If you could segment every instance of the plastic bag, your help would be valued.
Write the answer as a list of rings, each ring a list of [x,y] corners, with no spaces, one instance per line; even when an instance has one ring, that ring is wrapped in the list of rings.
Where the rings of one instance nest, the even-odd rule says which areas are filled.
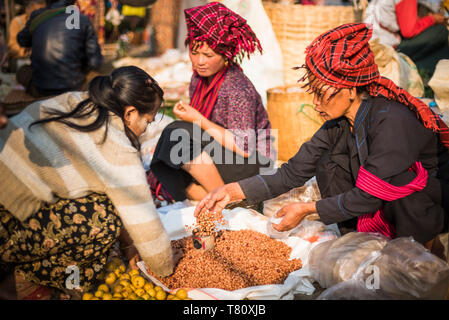
[[[329,288],[320,295],[317,299],[352,299],[356,296],[360,299],[445,299],[449,288],[449,267],[446,262],[433,255],[419,243],[410,238],[398,238],[390,241],[386,238],[377,234],[361,233],[349,233],[341,238],[319,244],[310,251],[309,264],[312,275],[322,287]]]
[[[370,41],[370,46],[375,56],[375,61],[379,68],[379,72],[382,76],[390,79],[397,85],[403,88],[416,97],[421,97],[424,93],[424,86],[415,64],[409,57],[402,53],[397,53],[392,46],[380,43],[379,39],[377,38]]]
[[[390,299],[390,297],[373,289],[367,288],[365,284],[362,280],[358,279],[352,279],[347,281],[339,283],[327,289],[320,294],[317,298],[317,300],[386,300]]]
[[[292,189],[288,192],[281,195],[273,199],[268,200],[263,203],[263,215],[270,217],[276,214],[280,209],[286,205],[297,202],[306,202],[317,201],[321,199],[321,195],[315,177],[309,180],[301,187]]]
[[[351,232],[338,239],[319,244],[311,250],[309,258],[309,267],[313,276],[323,288],[328,288],[340,282],[348,280],[354,275],[363,261],[372,253],[376,251],[380,251],[387,243],[387,238],[379,234],[371,233],[363,233]]]
[[[320,236],[320,234],[324,231],[325,227],[324,223],[317,221],[308,220],[306,219],[302,220],[300,224],[294,228],[283,232],[279,232],[273,228],[272,224],[278,224],[282,221],[283,217],[277,217],[273,214],[267,222],[267,234],[271,237],[275,239],[285,239],[291,236],[295,236],[303,239],[310,242],[314,242],[318,240]]]
[[[449,111],[449,76],[448,72],[449,64],[449,59],[442,59],[437,63],[435,71],[430,80],[428,84],[431,87],[435,94],[435,100],[438,106],[441,111]],[[447,119],[442,118],[446,121]]]
[[[446,262],[429,252],[423,245],[410,238],[399,238],[389,241],[387,245],[383,248],[379,257],[372,264],[373,268],[378,268],[380,290],[395,299],[444,299],[448,293],[449,283],[449,267]],[[361,272],[362,280],[366,278],[367,274]]]

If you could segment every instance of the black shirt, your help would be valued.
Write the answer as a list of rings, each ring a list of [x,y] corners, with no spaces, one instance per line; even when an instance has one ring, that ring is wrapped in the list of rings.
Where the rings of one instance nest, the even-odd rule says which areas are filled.
[[[381,207],[383,201],[355,187],[358,172],[361,165],[371,173],[387,182],[397,175],[407,171],[413,163],[419,161],[428,172],[430,178],[435,179],[438,166],[438,157],[439,143],[437,135],[430,130],[425,128],[417,118],[415,113],[402,104],[382,98],[370,98],[362,102],[355,119],[353,133],[345,117],[326,122],[309,141],[303,144],[296,155],[278,169],[271,175],[259,175],[239,181],[248,203],[252,204],[276,197],[294,188],[302,186],[305,182],[314,176],[317,163],[324,151],[329,151],[333,160],[352,174],[354,182],[354,188],[347,192],[317,201],[316,207],[322,221],[327,224],[339,222],[368,213],[375,212]]]

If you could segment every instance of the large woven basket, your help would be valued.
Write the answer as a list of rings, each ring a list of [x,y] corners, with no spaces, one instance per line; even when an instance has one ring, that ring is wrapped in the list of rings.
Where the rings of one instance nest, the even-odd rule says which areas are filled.
[[[302,65],[305,60],[305,49],[316,37],[327,31],[340,25],[357,21],[356,20],[354,9],[352,6],[322,6],[300,5],[289,5],[264,2],[264,8],[272,24],[273,29],[282,51],[284,67],[284,79],[285,85],[294,84],[299,79],[297,71],[292,70],[293,67]]]
[[[291,157],[295,155],[303,143],[309,140],[324,122],[315,111],[313,105],[313,95],[305,92],[297,85],[271,88],[267,92],[268,97],[267,104],[267,110],[270,122],[273,129],[273,136],[277,139],[278,155],[279,160],[288,161]]]
[[[160,55],[164,53],[169,49],[175,48],[176,38],[179,21],[179,16],[181,9],[181,2],[178,0],[157,0],[151,8],[150,20],[155,32],[156,48],[156,54]]]

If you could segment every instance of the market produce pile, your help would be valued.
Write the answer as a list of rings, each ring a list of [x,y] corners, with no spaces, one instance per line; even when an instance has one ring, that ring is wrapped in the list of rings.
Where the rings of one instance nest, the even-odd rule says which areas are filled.
[[[192,236],[172,241],[172,248],[181,250],[183,255],[171,276],[164,278],[158,277],[148,269],[149,273],[170,289],[183,288],[218,288],[230,291],[253,286],[283,283],[290,273],[302,267],[302,261],[298,259],[289,260],[291,248],[283,242],[272,239],[268,236],[252,230],[241,230],[235,231],[221,230],[215,240],[215,248],[206,252],[194,249]]]
[[[106,271],[108,272],[104,280],[104,283],[100,284],[93,293],[91,292],[84,293],[82,299],[85,300],[190,300],[185,289],[180,289],[172,294],[164,291],[160,286],[154,285],[151,281],[147,281],[140,273],[138,270],[130,270],[126,273],[126,268],[124,264],[119,258],[115,257],[106,265]]]
[[[194,226],[186,226],[187,228],[195,230],[195,234],[198,236],[217,236],[218,232],[218,227],[226,225],[226,221],[224,218],[222,213],[213,211],[205,210],[199,213]]]

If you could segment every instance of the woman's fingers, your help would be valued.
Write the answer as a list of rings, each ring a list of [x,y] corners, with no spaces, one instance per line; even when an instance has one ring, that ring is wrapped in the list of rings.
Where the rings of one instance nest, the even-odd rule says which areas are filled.
[[[211,194],[209,194],[198,203],[195,209],[194,213],[194,217],[197,217],[205,208],[207,204],[211,197]]]
[[[282,217],[286,214],[287,210],[287,206],[284,206],[275,213],[275,217],[279,218]]]

